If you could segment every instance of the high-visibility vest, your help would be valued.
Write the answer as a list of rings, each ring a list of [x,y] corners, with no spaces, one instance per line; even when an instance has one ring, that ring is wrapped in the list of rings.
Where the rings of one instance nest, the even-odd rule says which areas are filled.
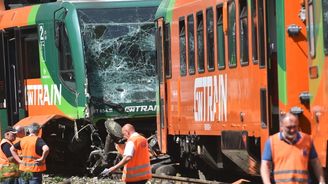
[[[125,147],[125,144],[115,144],[115,147],[119,154],[122,155],[123,155]]]
[[[21,138],[17,137],[16,138],[14,142],[13,141],[13,145],[14,145],[19,142],[20,142]],[[18,156],[21,157],[21,153],[22,155],[21,151],[22,150],[16,150]]]
[[[134,144],[134,153],[131,160],[124,166],[122,180],[126,182],[134,182],[151,179],[152,178],[150,162],[147,139],[142,136],[138,134],[138,135],[129,138],[129,141],[132,141]]]
[[[274,167],[273,170],[274,181],[277,183],[291,184],[302,183],[308,183],[309,179],[308,167],[309,157],[311,146],[311,138],[308,134],[300,133],[301,137],[296,144],[289,144],[284,141],[280,139],[280,132],[271,136],[270,138],[271,143],[272,159]]]
[[[12,162],[11,163],[5,154],[2,149],[0,149],[0,168],[1,173],[0,177],[5,177],[3,178],[11,177],[15,177],[19,176],[18,165],[16,163]],[[13,145],[10,141],[6,139],[2,139],[0,143],[0,148],[2,147],[3,144],[7,143],[11,145],[11,146]]]
[[[41,172],[46,171],[46,166],[45,162],[41,163],[35,163],[35,160],[41,158],[41,156],[36,153],[36,147],[37,139],[40,137],[33,135],[29,136],[27,136],[22,138],[20,142],[20,144],[22,152],[22,162],[19,166],[19,170],[26,172]]]

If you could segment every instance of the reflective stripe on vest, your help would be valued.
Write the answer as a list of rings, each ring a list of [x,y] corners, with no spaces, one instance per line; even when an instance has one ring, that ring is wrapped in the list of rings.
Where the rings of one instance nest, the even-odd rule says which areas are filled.
[[[41,157],[28,156],[22,156],[22,158],[35,159],[35,160]]]
[[[275,183],[288,183],[292,182],[303,183],[307,183],[310,181],[308,179],[298,178],[291,178],[289,179],[281,179],[275,180]]]
[[[289,144],[284,141],[280,139],[280,133],[276,134],[271,136],[270,139],[271,143],[272,159],[274,167],[273,172],[274,179],[275,183],[307,183],[309,179],[308,164],[309,160],[309,156],[311,148],[311,139],[308,135],[301,133],[301,137],[296,144]]]
[[[151,168],[150,164],[148,146],[147,139],[146,139],[142,136],[138,134],[129,138],[129,141],[132,141],[134,145],[134,153],[131,160],[126,164],[123,171],[123,175],[122,177],[123,181],[128,182],[134,182],[151,179],[152,175],[151,174]]]
[[[137,177],[146,176],[152,173],[148,170],[147,171],[138,173],[136,174],[123,174],[123,177],[128,178],[133,178]]]
[[[291,173],[300,174],[306,174],[310,173],[306,170],[281,170],[279,171],[274,171],[273,174],[287,174]]]
[[[132,167],[127,168],[127,171],[132,171],[145,168],[150,167],[150,164],[145,164],[143,165]]]
[[[21,163],[22,165],[27,166],[42,166],[46,164],[44,163],[26,163],[25,162]]]
[[[36,153],[36,148],[37,140],[39,137],[33,135],[31,136],[27,136],[22,138],[20,142],[20,144],[22,152],[22,162],[19,166],[19,170],[26,172],[42,172],[46,170],[46,164],[44,163],[35,163],[35,160],[41,158],[41,156]]]
[[[307,183],[308,181],[308,176],[309,172],[306,170],[280,170],[278,171],[274,171],[273,173],[275,178],[275,182],[278,183],[285,183],[294,182]]]

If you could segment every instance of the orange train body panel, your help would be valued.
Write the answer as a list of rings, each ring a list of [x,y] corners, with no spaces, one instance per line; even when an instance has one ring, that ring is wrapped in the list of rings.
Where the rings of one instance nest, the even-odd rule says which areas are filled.
[[[257,160],[260,161],[265,142],[268,136],[280,131],[279,122],[279,115],[290,111],[299,115],[300,125],[300,131],[310,134],[313,138],[320,161],[326,167],[328,127],[324,122],[328,121],[328,105],[327,101],[328,87],[326,80],[328,68],[326,61],[326,57],[322,57],[323,47],[323,40],[328,34],[317,30],[323,28],[320,17],[317,12],[328,12],[328,3],[326,10],[321,10],[321,4],[315,6],[316,10],[314,23],[309,23],[309,4],[317,2],[307,1],[301,3],[279,0],[275,1],[263,0],[234,0],[230,1],[220,0],[213,1],[197,0],[166,0],[166,11],[162,10],[158,13],[157,20],[165,21],[157,26],[161,28],[169,24],[170,43],[163,42],[162,51],[163,73],[169,71],[160,87],[161,99],[164,114],[162,122],[164,126],[159,131],[176,141],[172,143],[170,139],[164,140],[162,149],[169,152],[172,145],[179,144],[180,139],[188,140],[190,136],[195,136],[204,141],[216,137],[221,139],[218,149],[227,150],[223,134],[235,135],[230,132],[245,132],[250,140],[257,140],[252,143],[259,151]],[[309,66],[318,66],[319,78],[310,79]],[[204,52],[204,70],[200,70],[199,59],[202,48]],[[316,55],[312,56],[309,44],[313,38]],[[224,53],[224,67],[219,68],[221,53]],[[214,58],[210,57],[211,43],[214,48]],[[220,38],[221,28],[222,23],[224,42]],[[309,37],[311,30],[315,30],[314,38]],[[166,46],[170,48],[170,54],[165,53]],[[234,63],[232,52],[235,52],[235,65],[229,65]],[[210,38],[212,31],[214,39],[212,44]],[[210,68],[210,63],[214,61],[214,67]],[[189,152],[180,147],[182,153]],[[195,146],[205,146],[198,142]],[[209,12],[213,11],[213,20]],[[312,25],[316,26],[312,29],[307,27]],[[203,45],[198,44],[203,38]],[[163,30],[164,38],[167,33]],[[324,49],[328,50],[328,40],[327,45]],[[249,152],[258,152],[254,149]],[[225,48],[221,50],[220,44]]]
[[[40,115],[30,116],[22,119],[14,125],[14,127],[19,126],[23,127],[27,127],[33,124],[34,123],[36,123],[40,125],[40,127],[42,127],[46,124],[51,120],[54,120],[62,118],[73,121],[75,121],[69,117],[63,115],[53,114],[49,114],[47,115]],[[38,134],[39,137],[42,137],[42,130],[41,128]]]
[[[205,10],[210,7],[215,7],[221,1],[207,1],[203,3],[186,1],[181,1],[177,0],[175,6],[178,7],[172,11],[171,35],[172,47],[171,51],[172,57],[172,79],[167,80],[168,111],[169,133],[176,134],[177,132],[184,134],[198,132],[206,135],[218,135],[223,130],[250,130],[253,135],[260,136],[260,125],[258,121],[259,113],[258,109],[259,99],[254,97],[259,96],[259,88],[266,87],[266,70],[260,69],[257,65],[250,61],[248,66],[241,66],[238,62],[236,67],[229,68],[227,65],[225,70],[218,70],[216,65],[213,72],[196,73],[195,75],[188,75],[184,77],[178,76],[180,70],[179,65],[180,56],[179,39],[173,35],[179,35],[179,18],[189,15],[202,10]],[[195,79],[210,76],[218,76],[219,74],[224,78],[223,82],[227,82],[227,99],[228,105],[226,114],[227,118],[225,121],[219,121],[218,113],[214,114],[216,121],[207,121],[209,114],[203,114],[204,121],[195,121],[194,118],[195,103],[194,99]],[[245,114],[243,122],[240,121],[240,112]],[[214,35],[215,45],[218,36]],[[237,51],[239,48],[238,39],[237,35]],[[215,62],[219,56],[215,53]],[[204,49],[207,50],[207,45],[204,43]],[[205,52],[204,58],[207,58],[207,53]],[[210,130],[205,130],[207,125]],[[250,54],[248,60],[252,60]],[[238,113],[236,109],[242,109]],[[205,92],[203,88],[200,92]],[[206,60],[204,65],[207,66]],[[219,108],[218,103],[216,108]],[[197,69],[197,60],[196,63],[195,61]],[[227,56],[227,50],[225,55]]]
[[[28,15],[30,14],[32,7],[33,6],[29,6],[25,7],[19,8],[19,10],[15,9],[0,12],[0,17],[7,21],[0,21],[0,29],[13,27],[17,27],[26,26],[28,23]]]
[[[31,106],[31,104],[27,106],[27,109],[29,113],[29,116],[48,115],[50,111],[53,114],[61,115],[65,116],[64,112],[63,112],[55,105],[47,105],[46,108],[44,106],[38,105],[38,99],[34,99],[30,98],[33,102]],[[26,85],[29,86],[38,85],[42,85],[41,80],[39,79],[28,79],[30,80],[26,80]],[[41,94],[35,94],[33,98],[39,98],[39,96],[37,96]],[[39,91],[35,90],[34,89],[33,93],[36,93]],[[40,96],[44,95],[45,92],[43,91]],[[50,98],[49,95],[49,91],[48,94],[48,98]]]

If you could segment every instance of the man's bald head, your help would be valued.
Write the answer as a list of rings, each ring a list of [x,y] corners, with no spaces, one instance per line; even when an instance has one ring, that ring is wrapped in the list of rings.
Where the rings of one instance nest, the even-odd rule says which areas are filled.
[[[125,138],[128,139],[131,135],[132,134],[135,132],[135,129],[133,125],[128,123],[126,124],[122,127],[122,132]]]
[[[23,126],[17,125],[16,124],[15,128],[17,132],[16,136],[17,134],[17,137],[21,138],[25,136],[25,130]]]
[[[133,125],[128,123],[129,124],[125,124],[122,129],[124,129],[130,131],[135,131],[135,129]]]
[[[298,131],[298,127],[299,123],[298,118],[297,116],[291,113],[287,113],[283,115],[282,115],[280,119],[280,126],[283,134],[285,138],[291,140],[295,139]]]
[[[287,113],[280,116],[280,125],[283,126],[283,124],[291,121],[297,123],[298,126],[298,116],[293,114],[289,112],[287,112]]]

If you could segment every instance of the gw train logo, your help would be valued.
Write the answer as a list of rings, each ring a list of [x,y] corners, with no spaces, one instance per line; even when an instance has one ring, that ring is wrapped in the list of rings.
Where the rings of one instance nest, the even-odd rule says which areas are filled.
[[[62,87],[61,85],[57,86],[56,84],[53,84],[49,85],[27,85],[26,88],[26,104],[29,105],[41,105],[39,106],[48,105],[61,105],[61,101]]]
[[[129,106],[125,107],[125,112],[150,112],[155,111],[157,110],[157,106],[155,105],[143,105],[141,106]]]
[[[227,121],[227,74],[221,74],[217,76],[210,76],[206,77],[196,78],[194,82],[194,119],[196,122],[207,121],[213,122],[214,121]]]

